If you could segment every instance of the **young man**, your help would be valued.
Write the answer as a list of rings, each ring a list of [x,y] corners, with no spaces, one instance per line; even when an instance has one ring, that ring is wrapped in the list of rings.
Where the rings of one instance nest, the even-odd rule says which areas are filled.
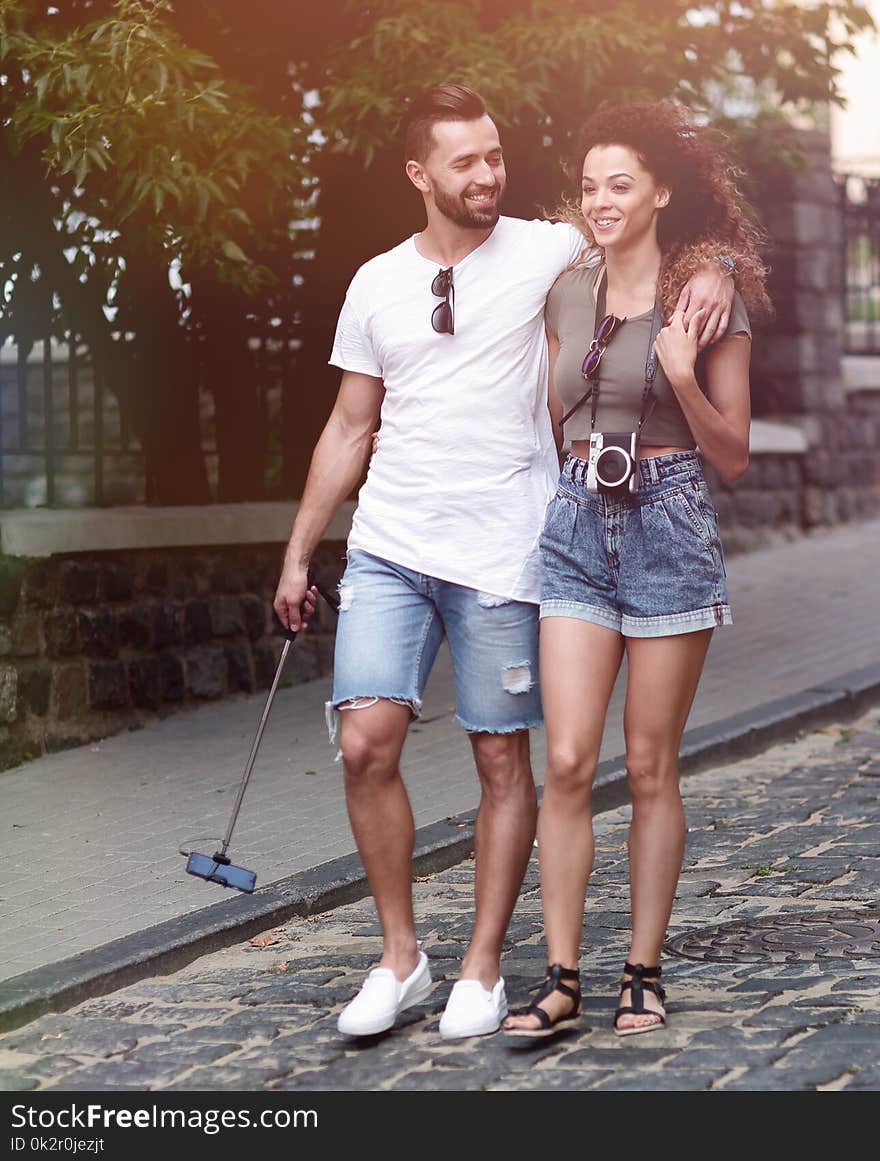
[[[558,475],[558,459],[547,404],[547,356],[542,310],[551,284],[585,247],[582,235],[570,225],[499,217],[506,176],[498,132],[478,94],[457,85],[440,85],[413,101],[406,119],[406,175],[425,200],[425,230],[366,263],[354,274],[340,315],[330,362],[344,371],[336,404],[316,447],[273,604],[282,623],[296,630],[309,618],[314,599],[306,584],[309,560],[337,508],[359,481],[381,415],[381,438],[362,488],[350,533],[337,632],[331,708],[338,716],[348,812],[382,927],[384,952],[360,991],[339,1016],[338,1030],[351,1036],[376,1034],[391,1027],[400,1011],[424,1000],[432,987],[428,963],[416,940],[411,888],[414,823],[398,764],[409,724],[419,714],[423,689],[444,633],[449,643],[456,683],[456,718],[469,734],[481,790],[475,837],[475,920],[471,941],[439,1025],[444,1039],[497,1032],[508,1008],[499,964],[503,942],[534,840],[537,806],[529,752],[529,729],[542,723],[537,670],[538,536]],[[707,307],[704,340],[725,331],[733,291],[732,279],[712,263],[691,284],[689,313]]]

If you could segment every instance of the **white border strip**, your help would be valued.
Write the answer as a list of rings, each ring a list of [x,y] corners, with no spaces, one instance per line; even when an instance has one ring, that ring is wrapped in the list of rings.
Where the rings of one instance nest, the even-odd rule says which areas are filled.
[[[0,512],[0,553],[11,556],[46,557],[55,554],[79,552],[270,543],[286,544],[298,506],[297,501],[170,507],[147,507],[135,506],[76,509],[15,509]],[[355,502],[346,502],[339,509],[323,539],[346,541],[349,534]]]

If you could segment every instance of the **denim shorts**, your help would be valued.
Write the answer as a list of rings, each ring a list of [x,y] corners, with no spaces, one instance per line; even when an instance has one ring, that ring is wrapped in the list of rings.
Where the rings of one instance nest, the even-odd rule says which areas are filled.
[[[716,517],[697,451],[685,451],[640,459],[641,487],[635,494],[613,495],[586,489],[587,460],[569,456],[564,464],[555,497],[549,505],[541,538],[542,570],[540,617],[561,616],[590,621],[631,637],[658,637],[690,632],[732,623]]]
[[[424,686],[445,634],[448,641],[454,671],[457,721],[469,732],[510,733],[542,724],[537,655],[538,607],[535,603],[518,602],[419,573],[359,550],[350,550],[339,588],[340,604],[335,647],[332,700],[328,704],[328,726],[334,739],[335,711],[343,702],[388,699],[409,705],[414,717],[420,716]]]

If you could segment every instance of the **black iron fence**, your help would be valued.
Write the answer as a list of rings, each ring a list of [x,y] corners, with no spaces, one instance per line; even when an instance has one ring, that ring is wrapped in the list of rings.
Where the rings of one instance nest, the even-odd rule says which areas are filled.
[[[845,174],[838,177],[843,228],[844,264],[844,353],[880,355],[880,178]]]
[[[86,346],[70,335],[66,342],[38,341],[28,348],[8,340],[0,349],[0,508],[113,506],[147,503],[146,473],[141,446],[123,406],[97,373]],[[290,341],[262,338],[251,340],[250,350],[264,432],[275,432],[290,368]],[[199,390],[201,449],[209,482],[216,499],[217,467],[214,397],[204,384]],[[264,468],[267,498],[277,494],[282,476],[282,449],[267,438]]]
[[[136,503],[143,501],[143,473],[139,449],[113,396],[108,394],[93,368],[86,348],[73,337],[66,344],[40,340],[29,347],[8,342],[0,350],[0,503],[4,507],[73,506]]]

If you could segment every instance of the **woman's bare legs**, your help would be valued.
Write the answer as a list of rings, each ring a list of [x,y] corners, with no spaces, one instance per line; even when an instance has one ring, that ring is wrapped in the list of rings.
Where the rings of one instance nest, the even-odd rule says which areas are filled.
[[[582,620],[562,617],[544,617],[540,623],[540,671],[547,744],[547,768],[538,822],[538,851],[548,963],[574,969],[578,967],[586,889],[593,862],[591,791],[596,771],[607,708],[623,655],[623,638],[617,632]],[[553,992],[539,1003],[552,1019],[571,1010],[572,1000],[563,993]],[[539,1022],[536,1016],[509,1016],[505,1028],[538,1028]]]
[[[684,852],[685,820],[678,779],[678,757],[680,742],[694,698],[712,634],[712,629],[661,638],[626,638],[628,676],[624,721],[628,781],[632,803],[629,850],[632,938],[628,959],[631,964],[657,965],[671,912]],[[622,1015],[617,1022],[619,1028],[659,1023],[657,1016]],[[647,989],[644,994],[645,1008],[658,1012],[663,1011],[659,999]],[[630,989],[621,995],[620,1006],[630,1006]]]

